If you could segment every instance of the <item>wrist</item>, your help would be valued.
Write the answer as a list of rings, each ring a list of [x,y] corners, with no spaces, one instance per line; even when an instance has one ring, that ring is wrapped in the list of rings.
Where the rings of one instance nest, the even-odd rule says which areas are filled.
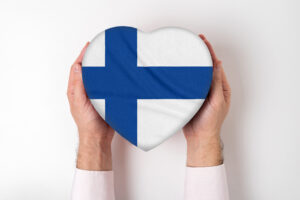
[[[78,152],[77,159],[77,168],[85,170],[100,171],[107,171],[112,170],[112,160],[111,145],[111,141],[106,141],[100,138],[94,137],[80,137],[79,142]]]
[[[187,166],[192,167],[205,167],[221,165],[223,163],[222,144],[219,134],[212,134],[208,137],[209,136],[203,137],[199,137],[191,138],[187,143]]]

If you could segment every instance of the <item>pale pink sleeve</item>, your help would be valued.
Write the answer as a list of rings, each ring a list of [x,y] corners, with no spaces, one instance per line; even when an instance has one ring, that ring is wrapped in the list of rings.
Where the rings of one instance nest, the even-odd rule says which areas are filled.
[[[229,195],[227,181],[226,173],[224,164],[219,166],[209,167],[186,167],[185,190],[185,200],[229,200]]]
[[[74,200],[115,200],[114,188],[113,175],[113,171],[91,171],[76,169],[76,170],[73,183],[72,191],[72,195],[71,199]]]

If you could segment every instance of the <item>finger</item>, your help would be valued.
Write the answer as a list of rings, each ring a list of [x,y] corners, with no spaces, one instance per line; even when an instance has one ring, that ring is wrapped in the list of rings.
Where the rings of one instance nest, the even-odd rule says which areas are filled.
[[[85,92],[82,79],[82,74],[81,65],[79,64],[73,64],[70,71],[68,87],[68,97],[73,97],[71,98],[80,97],[81,95],[85,95]]]
[[[204,34],[199,34],[199,35],[202,40],[205,40],[205,38]]]
[[[216,64],[218,60],[213,48],[211,44],[202,33],[201,35],[200,33],[200,37],[204,42],[208,48],[210,52],[214,65]]]
[[[217,62],[214,68],[213,69],[213,75],[212,84],[210,92],[210,96],[214,98],[215,97],[222,97],[223,99],[223,95],[222,78],[222,66],[221,61],[217,61]]]
[[[229,103],[231,98],[231,88],[230,86],[227,78],[223,67],[221,67],[222,75],[222,86],[223,90],[224,98],[227,103]]]
[[[204,41],[209,50],[212,57],[213,63],[213,77],[212,84],[209,96],[211,97],[215,96],[220,97],[225,97],[223,96],[222,77],[222,62],[219,60],[218,60],[213,48],[211,44],[206,38],[203,34],[199,34],[200,38]]]
[[[68,88],[68,92],[67,92],[70,103],[74,103],[75,102],[80,103],[81,100],[85,100],[87,98],[82,79],[82,70],[81,63],[85,52],[88,45],[88,43],[87,43],[74,63],[71,68],[69,78]]]

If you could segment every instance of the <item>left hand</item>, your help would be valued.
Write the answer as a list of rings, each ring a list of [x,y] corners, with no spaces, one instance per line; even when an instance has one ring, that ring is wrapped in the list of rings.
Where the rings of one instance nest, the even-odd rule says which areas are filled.
[[[211,45],[203,35],[200,36],[207,46],[209,50],[212,57],[213,63],[213,78],[211,88],[207,98],[202,106],[196,115],[192,119],[183,129],[187,142],[187,165],[196,167],[203,166],[211,166],[218,165],[222,164],[223,160],[222,155],[222,149],[220,135],[221,126],[229,110],[230,104],[231,90],[224,71],[221,61],[217,57]]]

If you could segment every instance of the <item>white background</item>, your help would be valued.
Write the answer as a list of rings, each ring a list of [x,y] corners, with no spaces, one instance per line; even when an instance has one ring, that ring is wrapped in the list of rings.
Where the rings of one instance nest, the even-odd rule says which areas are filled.
[[[300,140],[300,113],[299,48],[300,42],[299,15],[299,0],[272,0],[222,1],[212,0],[200,1],[174,0],[94,1],[54,0],[50,1],[30,0],[25,1],[1,0],[0,7],[0,177],[0,200],[28,199],[33,200],[62,200],[69,199],[75,164],[77,137],[75,125],[69,113],[66,91],[70,65],[86,42],[91,39],[99,32],[111,26],[122,25],[134,26],[145,31],[149,31],[164,26],[178,26],[186,28],[196,33],[204,33],[214,46],[218,56],[222,60],[233,90],[233,97],[231,111],[223,127],[222,134],[225,145],[225,160],[227,168],[231,199],[236,200],[299,200],[300,158],[299,154]],[[114,140],[114,163],[117,200],[182,200],[185,159],[185,143],[183,135],[179,133],[153,151],[146,153],[131,146],[117,135]]]

